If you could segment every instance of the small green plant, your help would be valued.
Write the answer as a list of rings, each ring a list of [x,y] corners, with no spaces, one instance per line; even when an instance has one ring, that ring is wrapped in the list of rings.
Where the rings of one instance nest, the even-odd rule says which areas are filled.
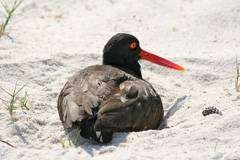
[[[25,110],[29,110],[28,103],[28,94],[25,90],[25,95],[22,97],[20,97],[20,107],[23,109],[21,110],[27,109]]]
[[[4,23],[3,21],[0,25],[0,38],[4,36],[5,35],[9,37],[10,37],[8,33],[7,34],[6,29],[8,25],[10,20],[13,16],[14,13],[19,6],[23,1],[24,0],[15,0],[12,5],[7,4],[5,0],[0,0],[1,6],[3,7],[4,11],[5,18]]]
[[[25,94],[23,97],[19,96],[20,92],[22,91],[25,86],[26,85],[21,86],[18,90],[17,85],[17,83],[16,83],[13,91],[11,92],[8,91],[2,87],[0,87],[1,90],[9,96],[9,98],[3,99],[5,98],[0,98],[8,111],[10,116],[11,120],[14,121],[16,120],[15,113],[15,112],[18,107],[18,106],[22,108],[22,110],[27,109],[25,110],[29,110],[29,107],[27,106],[28,102],[28,95],[26,91]]]
[[[236,56],[236,71],[237,73],[235,83],[235,87],[237,92],[240,92],[240,69],[237,58]]]
[[[78,127],[75,129],[74,129],[68,133],[59,140],[59,143],[63,146],[61,147],[66,148],[73,145],[79,145],[80,143],[81,138],[80,133],[81,129]]]

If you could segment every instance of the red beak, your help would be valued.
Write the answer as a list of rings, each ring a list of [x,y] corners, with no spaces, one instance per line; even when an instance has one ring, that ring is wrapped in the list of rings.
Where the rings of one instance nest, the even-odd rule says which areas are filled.
[[[140,59],[148,60],[149,61],[156,64],[164,66],[170,68],[180,71],[184,71],[185,69],[181,66],[170,61],[158,56],[143,50],[141,50],[140,55]]]

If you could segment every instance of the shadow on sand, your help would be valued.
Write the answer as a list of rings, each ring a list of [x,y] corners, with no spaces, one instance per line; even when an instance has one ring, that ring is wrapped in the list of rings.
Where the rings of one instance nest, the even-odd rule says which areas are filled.
[[[167,121],[170,117],[174,115],[176,111],[178,111],[182,105],[183,105],[185,100],[186,100],[187,96],[185,95],[181,97],[176,100],[175,102],[170,108],[165,115],[164,118],[163,122],[160,124],[159,129],[163,129],[167,127]]]
[[[127,132],[118,133],[114,133],[112,141],[110,143],[104,144],[98,143],[93,140],[86,139],[80,136],[80,130],[78,129],[67,129],[69,130],[65,130],[65,132],[68,138],[67,138],[69,142],[70,143],[76,147],[79,147],[86,151],[89,155],[94,156],[94,151],[102,149],[102,147],[106,147],[111,146],[116,147],[120,144],[126,141],[128,134]]]

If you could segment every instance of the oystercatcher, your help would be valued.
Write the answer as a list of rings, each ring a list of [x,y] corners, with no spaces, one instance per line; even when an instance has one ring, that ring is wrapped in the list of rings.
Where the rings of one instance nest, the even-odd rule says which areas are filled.
[[[147,60],[160,65],[181,71],[185,70],[184,68],[174,63],[141,49],[138,39],[132,35],[124,33],[118,33],[111,38],[104,47],[103,54],[103,64],[91,66],[81,70],[71,77],[68,80],[60,93],[57,106],[60,118],[65,128],[80,127],[81,131],[80,133],[82,137],[95,140],[96,142],[107,143],[111,141],[114,132],[119,132],[140,131],[150,129],[157,129],[162,121],[164,113],[162,103],[160,97],[150,83],[143,79],[142,80],[141,68],[138,61],[141,59]]]

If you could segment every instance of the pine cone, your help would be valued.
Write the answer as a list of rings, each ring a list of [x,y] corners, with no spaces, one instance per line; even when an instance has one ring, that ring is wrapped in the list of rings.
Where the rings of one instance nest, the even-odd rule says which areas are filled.
[[[205,108],[202,112],[203,116],[206,116],[212,114],[217,114],[222,115],[222,112],[218,110],[220,109],[215,108],[217,107],[212,106],[210,107]]]

